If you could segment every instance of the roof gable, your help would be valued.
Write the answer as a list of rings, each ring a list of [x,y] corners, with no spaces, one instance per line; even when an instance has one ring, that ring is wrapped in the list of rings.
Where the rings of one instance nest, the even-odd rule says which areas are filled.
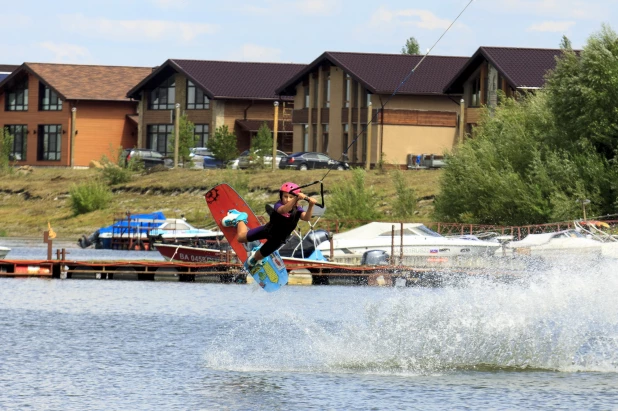
[[[126,96],[127,91],[146,76],[152,72],[151,68],[143,67],[105,66],[43,63],[24,63],[0,84],[0,88],[4,87],[11,79],[27,71],[38,77],[43,82],[56,91],[60,97],[66,100],[92,100],[115,101],[124,101],[128,100]]]
[[[545,86],[545,74],[556,67],[556,58],[561,56],[563,52],[561,49],[544,49],[497,47],[480,47],[456,76],[450,82],[445,88],[445,93],[463,94],[463,85],[485,60],[491,63],[513,88],[539,88]]]
[[[398,94],[421,95],[430,95],[443,94],[443,89],[450,80],[462,67],[468,61],[468,57],[436,56],[427,56],[404,84],[398,89],[401,83],[425,56],[421,55],[389,54],[338,52],[325,52],[296,76],[280,86],[277,91],[282,94],[295,94],[295,89],[298,83],[302,81],[311,73],[327,62],[341,68],[362,84],[374,94],[392,94],[396,89]]]
[[[176,71],[183,74],[206,93],[210,99],[240,99],[263,100],[276,100],[280,98],[275,90],[280,83],[293,76],[307,65],[301,64],[216,61],[170,59],[139,84],[129,91],[129,96],[138,98],[140,90],[156,87],[161,80],[161,74],[167,72],[172,68]]]

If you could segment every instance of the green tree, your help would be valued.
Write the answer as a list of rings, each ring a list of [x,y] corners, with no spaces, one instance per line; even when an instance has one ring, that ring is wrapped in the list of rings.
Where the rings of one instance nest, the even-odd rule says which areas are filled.
[[[572,44],[569,38],[564,35],[563,34],[560,44],[560,48],[564,50],[572,50]]]
[[[13,147],[13,143],[14,139],[12,135],[7,131],[9,130],[5,128],[0,128],[0,173],[7,173],[11,171],[10,162],[11,158],[10,157]]]
[[[556,144],[571,150],[585,145],[588,140],[600,154],[609,159],[613,158],[618,148],[618,111],[615,106],[618,99],[618,35],[604,24],[600,32],[591,36],[579,55],[566,48],[552,73],[548,76],[546,88],[548,92],[549,104],[557,122],[564,132],[557,136]]]
[[[212,151],[214,157],[225,162],[226,163],[234,159],[238,156],[237,143],[237,138],[235,134],[229,131],[228,126],[224,125],[217,128],[215,131],[214,135],[209,138],[206,145],[209,150]]]
[[[411,38],[407,39],[404,47],[402,47],[401,52],[403,54],[413,55],[417,55],[420,54],[420,47],[418,41],[413,37],[409,37]]]
[[[265,121],[260,127],[256,136],[252,139],[250,151],[251,167],[260,168],[265,168],[264,156],[272,154],[273,142],[272,132]]]
[[[184,168],[192,168],[192,163],[190,155],[190,149],[194,147],[199,137],[194,133],[195,126],[188,118],[187,114],[180,115],[179,124],[179,142],[178,159],[179,163],[182,163]],[[168,151],[174,153],[175,151],[175,133],[172,133],[168,139]]]
[[[608,210],[611,205],[606,195],[615,173],[609,163],[590,146],[580,146],[577,151],[569,151],[551,144],[559,133],[545,92],[524,97],[519,101],[507,99],[490,114],[486,109],[473,137],[447,157],[447,166],[440,182],[440,193],[435,200],[435,216],[436,220],[485,224],[518,225],[559,221],[581,217],[576,200],[583,198],[591,199],[590,213]]]

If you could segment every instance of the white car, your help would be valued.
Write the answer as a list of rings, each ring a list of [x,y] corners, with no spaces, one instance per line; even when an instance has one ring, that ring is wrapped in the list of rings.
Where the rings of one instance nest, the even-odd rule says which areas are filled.
[[[250,155],[250,150],[245,150],[238,158],[238,169],[246,169],[250,167],[254,160]],[[272,151],[267,154],[263,156],[264,165],[267,167],[272,165]],[[287,155],[284,151],[277,150],[276,159],[276,167],[277,169],[279,164],[281,159],[287,157]]]

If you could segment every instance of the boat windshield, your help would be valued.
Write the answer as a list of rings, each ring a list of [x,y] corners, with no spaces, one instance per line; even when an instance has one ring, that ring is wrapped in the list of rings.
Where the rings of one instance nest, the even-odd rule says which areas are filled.
[[[414,228],[417,230],[423,233],[424,235],[438,237],[442,237],[442,235],[434,231],[423,225],[420,225]]]
[[[443,237],[439,233],[435,232],[423,225],[419,225],[411,228],[404,228],[403,235],[418,236],[422,236]],[[380,236],[392,236],[393,232],[396,237],[401,235],[401,230],[394,230],[394,233],[393,230],[381,233]]]

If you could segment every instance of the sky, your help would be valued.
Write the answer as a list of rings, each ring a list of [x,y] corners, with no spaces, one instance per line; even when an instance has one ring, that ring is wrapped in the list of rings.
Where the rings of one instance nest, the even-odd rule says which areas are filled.
[[[218,0],[90,0],[18,1],[0,0],[2,17],[0,49],[0,64],[21,64],[25,62],[64,63],[154,67],[170,58],[179,59],[309,63],[326,51],[382,53],[400,53],[408,37],[416,37],[423,54],[433,47],[430,55],[470,56],[481,46],[497,46],[539,48],[558,48],[563,34],[569,38],[574,48],[582,48],[590,36],[600,32],[603,23],[618,31],[611,23],[618,21],[618,0],[472,0],[383,0]],[[443,33],[468,4],[465,11],[448,31]]]

